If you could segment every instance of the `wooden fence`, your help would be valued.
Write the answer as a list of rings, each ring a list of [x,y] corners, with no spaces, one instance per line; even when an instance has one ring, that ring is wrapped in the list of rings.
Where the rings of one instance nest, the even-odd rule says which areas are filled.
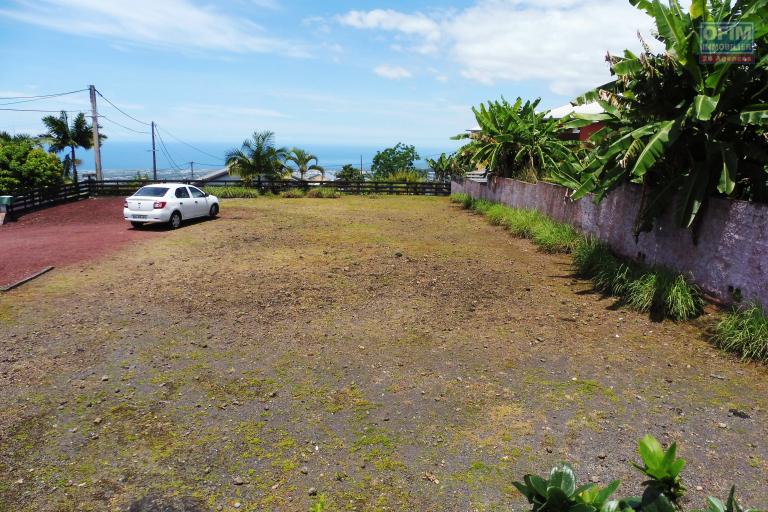
[[[106,180],[98,181],[92,179],[82,182],[51,187],[11,193],[14,199],[9,211],[12,216],[45,207],[71,201],[75,201],[93,196],[130,196],[143,185],[170,183],[184,183],[207,188],[215,194],[215,187],[236,187],[234,191],[236,196],[237,188],[254,189],[264,192],[278,193],[291,189],[300,189],[306,191],[319,188],[329,188],[345,194],[374,194],[446,196],[450,194],[450,183],[438,182],[352,182],[338,181],[304,182],[292,180],[273,181],[257,180],[246,182],[235,180],[219,180],[209,181],[189,180],[185,181],[173,180],[144,181],[130,180]],[[229,189],[228,197],[232,197],[233,189]]]
[[[450,183],[438,182],[358,182],[330,181],[312,182],[289,180],[274,181],[256,180],[249,182],[238,180],[216,180],[208,181],[188,180],[184,181],[174,180],[144,181],[138,182],[134,180],[104,180],[89,182],[90,191],[91,195],[131,195],[141,186],[146,185],[168,183],[185,183],[201,187],[205,186],[215,194],[215,187],[234,187],[246,189],[254,189],[264,192],[278,193],[291,189],[300,189],[306,191],[319,188],[325,188],[332,189],[344,194],[373,194],[446,196],[450,194]]]
[[[90,193],[89,183],[85,182],[69,184],[57,186],[17,192],[13,194],[13,203],[9,209],[10,216],[21,214],[30,211],[71,201],[75,201],[89,197]]]

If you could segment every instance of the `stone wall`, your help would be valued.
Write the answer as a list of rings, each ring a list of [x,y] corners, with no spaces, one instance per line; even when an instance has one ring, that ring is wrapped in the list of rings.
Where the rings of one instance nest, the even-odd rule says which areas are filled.
[[[768,310],[768,205],[715,198],[710,201],[697,233],[677,227],[669,214],[656,221],[653,232],[641,233],[637,241],[632,232],[641,197],[640,186],[626,185],[614,191],[597,205],[590,196],[573,202],[568,197],[569,189],[556,185],[543,183],[532,184],[504,178],[491,178],[487,184],[465,180],[452,182],[451,193],[465,192],[475,198],[481,198],[518,208],[536,209],[554,219],[570,224],[584,233],[591,234],[608,243],[617,254],[653,265],[663,266],[689,275],[706,293],[724,302],[733,302],[734,297],[740,295],[746,300],[759,300]]]

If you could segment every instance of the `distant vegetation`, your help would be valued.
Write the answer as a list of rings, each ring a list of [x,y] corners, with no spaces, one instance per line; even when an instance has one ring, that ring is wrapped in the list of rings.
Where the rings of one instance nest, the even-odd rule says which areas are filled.
[[[239,177],[248,185],[261,176],[268,180],[278,180],[283,178],[286,172],[285,160],[289,153],[288,148],[275,146],[274,132],[268,131],[255,131],[251,138],[244,140],[240,148],[235,148],[229,151],[226,156],[226,163],[231,174]]]

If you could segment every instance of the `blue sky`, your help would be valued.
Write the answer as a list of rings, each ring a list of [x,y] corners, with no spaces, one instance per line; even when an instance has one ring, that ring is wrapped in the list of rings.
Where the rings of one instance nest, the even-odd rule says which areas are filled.
[[[578,93],[609,80],[604,52],[638,47],[636,31],[649,32],[649,20],[623,0],[437,0],[432,2],[237,0],[216,3],[193,0],[0,0],[0,96],[31,95],[79,89],[93,82],[104,95],[138,119],[151,120],[187,141],[238,143],[255,129],[273,129],[281,144],[389,145],[399,141],[435,147],[474,124],[470,107],[488,99],[541,96],[545,107],[561,106]],[[39,113],[0,112],[0,130],[40,133]],[[88,109],[87,92],[18,106],[43,109]],[[112,140],[126,141],[146,138],[105,121],[103,125]],[[145,128],[122,116],[102,101],[99,110],[111,119],[140,130]]]

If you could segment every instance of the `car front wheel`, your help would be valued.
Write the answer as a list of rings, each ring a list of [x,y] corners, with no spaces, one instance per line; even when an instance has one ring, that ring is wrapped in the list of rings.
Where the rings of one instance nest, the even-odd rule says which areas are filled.
[[[218,215],[219,211],[219,207],[218,204],[213,204],[210,208],[209,213],[209,217],[214,218]]]
[[[171,229],[176,229],[180,227],[181,225],[182,219],[181,214],[177,211],[172,214],[170,218],[169,223]]]

